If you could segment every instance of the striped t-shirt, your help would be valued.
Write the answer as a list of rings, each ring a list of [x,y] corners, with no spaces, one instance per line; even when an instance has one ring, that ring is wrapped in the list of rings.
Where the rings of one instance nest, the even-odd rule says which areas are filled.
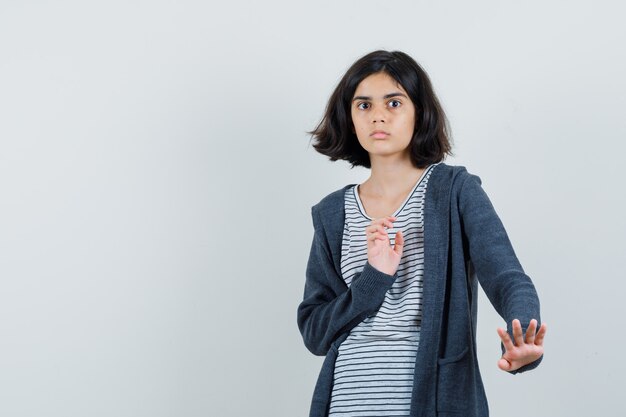
[[[360,416],[409,416],[415,361],[420,334],[423,267],[424,226],[423,219],[424,197],[429,176],[437,163],[427,167],[405,200],[392,216],[397,216],[392,229],[387,229],[391,246],[395,245],[395,234],[398,229],[402,230],[405,243],[396,281],[386,294],[380,309],[351,330],[344,342],[340,344],[336,360],[329,416],[341,417]],[[350,286],[354,276],[361,271],[367,260],[367,247],[365,228],[374,220],[366,214],[355,185],[345,191],[345,221],[342,244],[341,271],[346,284]]]

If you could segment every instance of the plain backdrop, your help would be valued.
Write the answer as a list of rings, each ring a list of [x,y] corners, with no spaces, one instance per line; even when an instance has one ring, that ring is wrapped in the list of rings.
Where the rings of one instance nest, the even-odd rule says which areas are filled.
[[[481,292],[478,341],[479,359],[492,416],[624,416],[623,402],[626,226],[623,161],[626,150],[626,72],[624,6],[610,1],[294,1],[0,1],[0,415],[10,417],[306,416],[322,359],[306,350],[296,324],[296,309],[303,296],[306,263],[313,233],[309,207],[344,184],[365,182],[370,171],[316,154],[305,131],[314,129],[338,80],[355,60],[374,49],[401,50],[415,58],[427,71],[450,120],[456,156],[445,161],[480,176],[524,268],[537,286],[548,331],[543,365],[531,372],[514,376],[497,369],[500,347],[496,328],[504,324]]]

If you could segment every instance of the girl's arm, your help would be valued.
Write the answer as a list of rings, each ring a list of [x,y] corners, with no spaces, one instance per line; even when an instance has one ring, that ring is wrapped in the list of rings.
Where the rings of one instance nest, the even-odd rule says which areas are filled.
[[[314,235],[306,270],[306,279],[303,300],[298,307],[297,316],[298,326],[306,347],[314,354],[320,356],[325,356],[333,343],[341,334],[350,330],[364,320],[367,316],[376,312],[384,300],[385,294],[397,279],[397,274],[389,275],[378,270],[367,261],[360,275],[355,276],[349,288],[335,270],[328,245],[314,207],[312,207],[312,214],[314,229]]]
[[[532,334],[540,326],[540,305],[536,290],[529,276],[525,273],[516,256],[504,227],[491,202],[482,187],[480,177],[467,173],[459,193],[459,208],[462,216],[463,228],[469,249],[470,258],[475,268],[478,279],[488,298],[496,310],[507,324],[507,330],[510,340],[520,342],[520,334],[526,334],[533,318],[538,322],[531,327]],[[517,373],[532,369],[538,366],[543,357],[543,345],[537,356],[530,356],[520,363],[529,362],[516,369],[507,370],[508,372]],[[541,336],[535,340],[543,342],[544,326]],[[501,343],[503,354],[507,351],[504,343]],[[519,320],[519,324],[513,325],[515,319]],[[507,343],[508,348],[514,345]]]

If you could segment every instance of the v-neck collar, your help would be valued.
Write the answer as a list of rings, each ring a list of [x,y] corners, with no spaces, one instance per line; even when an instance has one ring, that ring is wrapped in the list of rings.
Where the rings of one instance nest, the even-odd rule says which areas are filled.
[[[409,201],[417,188],[425,177],[427,173],[435,164],[431,164],[425,169],[411,190],[400,205],[398,209],[390,217],[397,217]],[[356,200],[359,209],[363,216],[370,220],[375,220],[367,214],[361,201],[359,194],[358,188],[360,184],[356,184],[353,189],[354,196]]]

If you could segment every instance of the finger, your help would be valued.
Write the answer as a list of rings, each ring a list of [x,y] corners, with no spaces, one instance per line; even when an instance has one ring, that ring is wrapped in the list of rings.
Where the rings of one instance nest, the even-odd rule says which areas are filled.
[[[523,334],[520,321],[518,319],[514,319],[512,323],[514,341],[516,346],[520,346],[524,344],[523,338]]]
[[[382,233],[380,234],[385,234],[387,233],[385,229],[381,226],[372,226],[374,227],[369,227],[366,229],[366,233],[369,237],[371,234]]]
[[[497,328],[497,331],[506,350],[507,351],[515,350],[514,349],[515,347],[507,331],[501,328]]]
[[[372,233],[377,231],[386,232],[385,225],[386,224],[378,223],[373,223],[368,226],[367,226],[365,230],[366,234],[368,233]],[[389,225],[390,228],[393,226]]]
[[[374,219],[370,224],[370,226],[373,226],[384,225],[390,228],[393,227],[393,221],[397,219],[395,217],[387,216],[389,217],[385,217]]]
[[[537,345],[543,345],[544,338],[547,330],[547,325],[543,322],[535,338],[534,344]]]
[[[393,228],[393,221],[396,219],[392,217],[387,217],[382,219],[381,223],[387,227],[389,228]]]
[[[378,224],[373,224],[366,227],[365,232],[368,235],[374,233],[380,232],[381,233],[385,233],[387,232],[385,228],[382,225]]]
[[[395,236],[394,250],[397,254],[402,255],[404,243],[404,240],[402,236],[402,232],[398,231]]]
[[[386,233],[382,234],[378,232],[375,232],[368,235],[367,240],[373,242],[377,240],[386,241],[388,241],[388,237]]]
[[[379,240],[381,239],[381,235],[377,232],[370,232],[372,233],[368,233],[367,238],[368,241],[372,241],[373,242],[377,240],[377,239]]]
[[[374,242],[378,240],[385,242],[389,242],[389,238],[387,232],[381,232],[377,231],[368,235],[368,241],[370,241]]]
[[[383,220],[383,224],[385,225],[389,228],[393,228],[393,221],[397,220],[396,219],[396,217],[390,216],[387,217],[382,219]]]
[[[367,226],[367,230],[374,231],[372,230],[377,230],[381,227],[385,226],[387,223],[382,219],[377,219],[379,220],[375,220]]]
[[[537,325],[537,321],[536,319],[532,319],[526,332],[525,342],[529,344],[534,344]]]
[[[404,245],[404,238],[401,230],[398,230],[395,235],[395,240],[396,244]]]

